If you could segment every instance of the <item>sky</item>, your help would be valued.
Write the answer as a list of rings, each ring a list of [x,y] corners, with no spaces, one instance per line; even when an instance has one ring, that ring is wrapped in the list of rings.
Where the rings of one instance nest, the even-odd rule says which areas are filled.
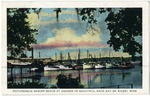
[[[117,57],[122,57],[120,56],[128,57],[130,56],[126,53],[120,52],[114,52],[112,48],[111,49],[107,43],[109,39],[110,35],[106,25],[105,20],[107,13],[99,14],[97,12],[94,14],[97,18],[98,23],[97,24],[93,26],[96,30],[97,31],[92,30],[87,27],[87,22],[81,20],[81,16],[78,21],[78,17],[76,13],[75,8],[63,8],[61,13],[59,15],[59,22],[57,22],[56,17],[56,13],[53,11],[56,9],[50,8],[43,8],[39,14],[39,18],[36,13],[32,13],[28,14],[28,19],[27,19],[32,27],[38,29],[38,33],[35,37],[37,41],[37,44],[32,45],[34,49],[34,57],[37,58],[39,57],[39,51],[40,53],[40,57],[43,58],[54,58],[55,60],[55,54],[57,54],[59,59],[59,55],[61,51],[65,59],[67,56],[68,52],[69,52],[72,58],[77,58],[77,55],[80,48],[81,54],[81,58],[85,58],[87,57],[86,53],[89,49],[89,53],[96,57],[100,57],[99,55],[101,52],[101,57],[108,57],[110,52],[110,56]],[[28,56],[31,56],[31,52],[26,52]]]

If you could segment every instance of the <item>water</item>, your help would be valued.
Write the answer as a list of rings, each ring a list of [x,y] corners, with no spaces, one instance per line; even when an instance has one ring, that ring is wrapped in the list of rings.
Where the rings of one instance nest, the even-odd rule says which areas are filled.
[[[131,88],[131,84],[133,84],[133,88],[142,88],[142,68],[140,66],[136,65],[135,68],[129,69],[98,69],[84,70],[80,70],[80,76],[81,84],[85,85],[84,86],[84,88],[117,88],[119,84],[119,88]],[[32,81],[29,77],[29,76],[39,75],[38,76],[40,77],[39,80],[40,83],[45,83],[47,88],[49,88],[53,85],[56,86],[57,81],[56,77],[60,74],[64,74],[67,75],[72,74],[72,77],[75,78],[79,76],[78,71],[79,70],[70,70],[62,71],[64,70],[58,71],[45,71],[41,73],[32,72],[31,74],[29,71],[29,69],[25,68],[24,67],[22,76],[24,77],[28,77],[28,78],[25,78],[21,79],[20,76],[20,70],[19,68],[15,68],[13,71],[13,76],[15,80],[15,82],[24,82],[28,80]],[[10,77],[10,70],[8,70],[8,77]]]

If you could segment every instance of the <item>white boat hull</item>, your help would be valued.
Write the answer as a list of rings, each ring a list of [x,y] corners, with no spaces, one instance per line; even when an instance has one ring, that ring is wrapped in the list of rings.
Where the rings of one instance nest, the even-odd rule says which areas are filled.
[[[56,65],[59,69],[60,70],[71,70],[72,68],[64,66],[65,65]]]
[[[73,68],[66,67],[62,65],[57,65],[54,67],[45,66],[44,69],[45,71],[52,70],[71,70]]]
[[[106,67],[105,66],[98,64],[99,65],[95,65],[95,69],[98,69]]]
[[[93,69],[95,67],[93,65],[87,64],[83,64],[83,69]]]
[[[65,70],[70,70],[74,68],[72,68],[66,67]]]
[[[35,71],[39,69],[37,68],[31,68],[31,71]]]
[[[45,66],[44,69],[45,71],[54,70],[59,70],[59,68],[49,67]]]

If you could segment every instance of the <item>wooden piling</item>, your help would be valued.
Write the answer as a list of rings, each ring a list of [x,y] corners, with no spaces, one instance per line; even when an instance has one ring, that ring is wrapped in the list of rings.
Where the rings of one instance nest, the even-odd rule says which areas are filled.
[[[80,75],[80,69],[78,69],[78,71],[79,81],[81,84]]]

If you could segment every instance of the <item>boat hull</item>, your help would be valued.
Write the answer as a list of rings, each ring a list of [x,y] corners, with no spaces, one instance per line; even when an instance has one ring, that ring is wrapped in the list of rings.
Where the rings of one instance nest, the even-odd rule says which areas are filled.
[[[49,67],[45,66],[44,69],[44,71],[57,70],[59,70],[59,68],[55,67],[57,68],[53,67]]]
[[[113,68],[113,65],[110,63],[106,63],[105,68],[106,66],[106,70],[107,69]]]
[[[76,70],[83,69],[83,66],[81,65],[76,65],[72,67],[74,68],[72,69]]]
[[[96,68],[92,65],[85,64],[85,66],[83,63],[83,69],[93,69]]]
[[[31,71],[37,71],[39,69],[37,68],[31,68]]]
[[[121,69],[127,69],[134,68],[134,66],[132,65],[119,65],[118,68]]]
[[[98,69],[105,68],[105,66],[98,64],[99,65],[95,65],[95,69]]]

